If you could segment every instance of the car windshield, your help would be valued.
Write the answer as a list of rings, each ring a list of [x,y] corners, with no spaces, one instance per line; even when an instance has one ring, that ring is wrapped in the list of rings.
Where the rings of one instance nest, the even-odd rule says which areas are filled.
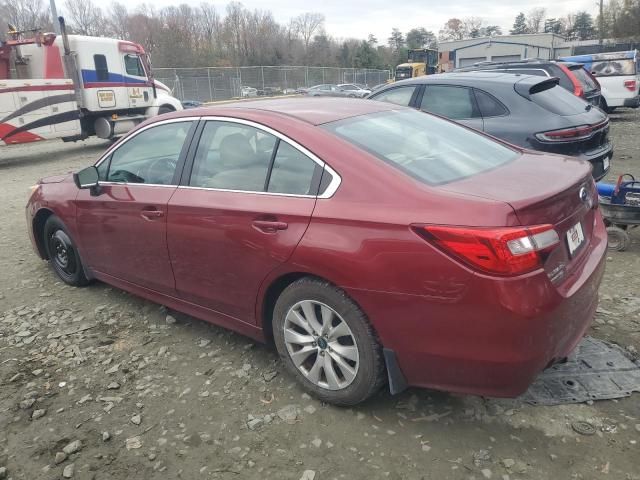
[[[583,113],[587,110],[588,104],[581,98],[576,96],[560,86],[554,85],[553,87],[545,89],[531,95],[530,97],[533,102],[539,106],[553,113],[564,116],[574,115]]]
[[[593,79],[581,65],[580,67],[576,68],[572,68],[571,71],[576,77],[580,83],[583,87],[585,91],[590,91],[598,89],[597,85]]]
[[[497,167],[513,160],[518,156],[517,152],[489,138],[458,125],[418,111],[406,110],[402,111],[387,111],[345,119],[323,125],[324,128],[422,182],[431,185],[439,185],[478,174]]]

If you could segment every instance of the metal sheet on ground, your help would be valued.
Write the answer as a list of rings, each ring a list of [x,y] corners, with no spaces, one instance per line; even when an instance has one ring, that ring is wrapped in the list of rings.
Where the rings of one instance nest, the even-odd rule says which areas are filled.
[[[640,392],[640,366],[629,358],[620,347],[605,342],[591,337],[585,337],[566,363],[555,365],[541,373],[525,394],[520,397],[522,401],[536,405],[554,405],[585,402],[591,400],[613,399],[629,396],[634,392]]]

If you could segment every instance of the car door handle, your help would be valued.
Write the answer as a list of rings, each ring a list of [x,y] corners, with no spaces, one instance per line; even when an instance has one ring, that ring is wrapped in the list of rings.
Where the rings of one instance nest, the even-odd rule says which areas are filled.
[[[156,218],[160,218],[164,216],[164,212],[160,210],[154,209],[143,209],[140,214],[141,216],[147,220],[151,220]]]
[[[252,224],[254,228],[265,233],[275,233],[280,230],[285,230],[288,228],[288,224],[284,222],[277,221],[259,220],[253,220]]]

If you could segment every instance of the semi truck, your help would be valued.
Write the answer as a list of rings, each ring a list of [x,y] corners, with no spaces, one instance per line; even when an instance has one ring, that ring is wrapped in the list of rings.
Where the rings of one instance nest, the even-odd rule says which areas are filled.
[[[172,96],[169,88],[153,78],[150,58],[140,44],[116,39],[66,34],[64,19],[60,16],[61,35],[34,30],[25,32],[10,31],[0,45],[0,146],[60,138],[64,141],[78,141],[93,136],[105,139],[115,138],[125,133],[149,117],[183,108],[180,101]]]

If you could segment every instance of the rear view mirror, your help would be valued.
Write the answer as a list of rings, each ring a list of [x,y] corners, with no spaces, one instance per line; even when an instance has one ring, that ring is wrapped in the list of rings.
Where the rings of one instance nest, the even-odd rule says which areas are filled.
[[[94,166],[90,166],[83,169],[78,172],[73,174],[74,182],[79,189],[91,189],[92,193],[98,188],[99,176],[98,169]]]

